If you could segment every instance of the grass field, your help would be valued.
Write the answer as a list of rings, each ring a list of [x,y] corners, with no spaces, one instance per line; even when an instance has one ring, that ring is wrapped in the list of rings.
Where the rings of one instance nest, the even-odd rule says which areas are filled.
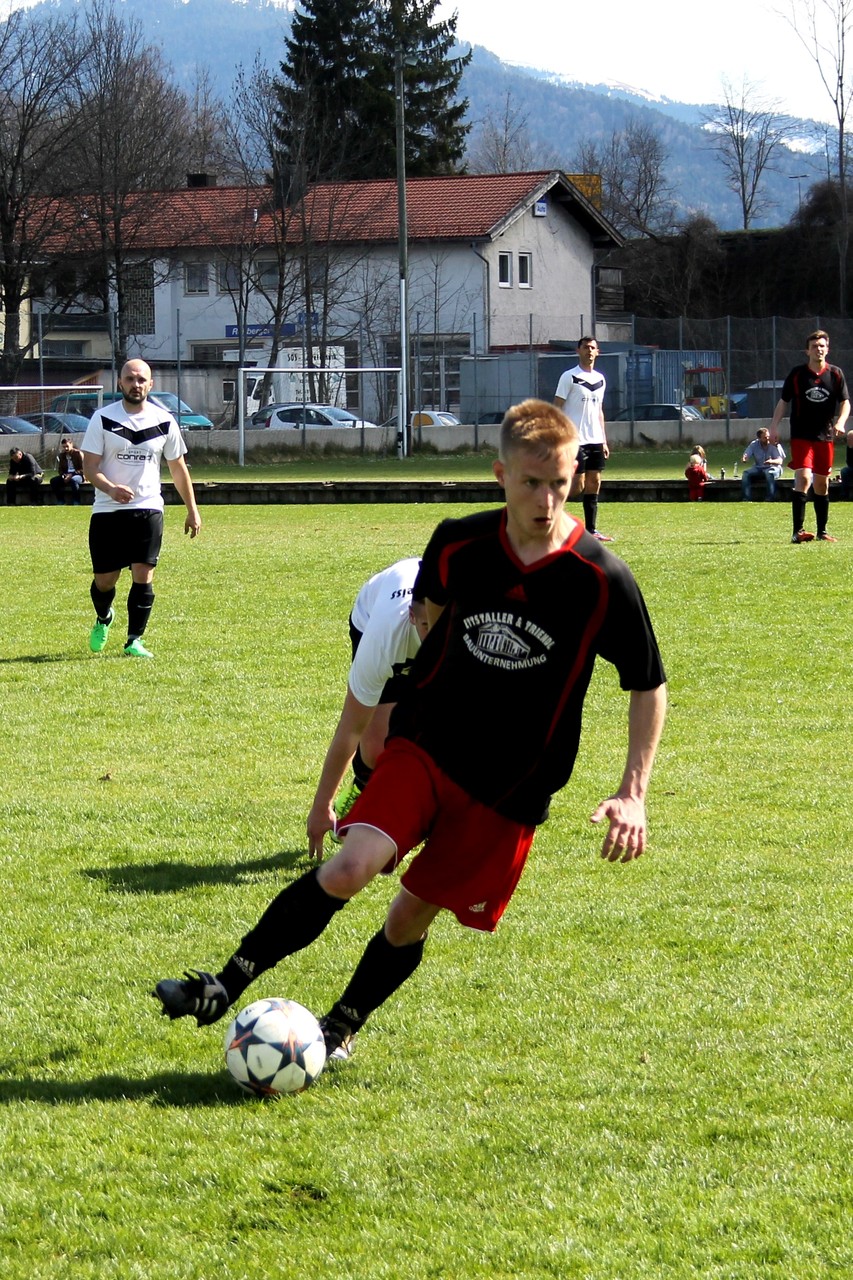
[[[208,507],[198,541],[181,537],[181,510],[170,508],[146,663],[124,659],[115,633],[105,656],[90,656],[86,509],[21,508],[0,511],[3,810],[1,814],[3,1047],[0,1063],[0,1240],[4,1280],[253,1280],[304,1274],[354,1280],[634,1280],[638,1277],[807,1280],[853,1276],[851,889],[848,793],[853,687],[847,667],[853,507],[833,504],[831,528],[843,542],[792,547],[786,506],[612,504],[601,517],[645,591],[669,673],[671,708],[650,795],[651,851],[633,866],[602,864],[588,815],[621,774],[626,703],[611,669],[600,667],[591,686],[580,764],[539,835],[522,884],[495,936],[477,936],[440,917],[418,974],[368,1024],[352,1061],[329,1069],[309,1093],[269,1105],[242,1098],[222,1067],[221,1030],[159,1019],[149,988],[189,964],[215,969],[279,888],[308,866],[303,822],[344,689],[350,599],[367,574],[422,547],[437,519],[465,508],[420,507]],[[367,887],[314,946],[263,977],[247,996],[289,995],[322,1013],[339,992],[395,889],[387,880]]]
[[[263,459],[253,458],[241,468],[234,459],[222,457],[211,460],[200,452],[193,456],[191,436],[188,441],[190,449],[189,458],[193,475],[197,481],[258,480],[277,481],[387,479],[403,480],[488,478],[493,451],[441,454],[420,451],[404,459],[353,453],[328,457],[319,453],[276,455],[268,451]],[[639,449],[614,449],[607,464],[605,479],[682,479],[690,450]],[[742,446],[718,445],[708,449],[709,466],[715,476],[723,466],[731,478],[735,461],[740,461]]]

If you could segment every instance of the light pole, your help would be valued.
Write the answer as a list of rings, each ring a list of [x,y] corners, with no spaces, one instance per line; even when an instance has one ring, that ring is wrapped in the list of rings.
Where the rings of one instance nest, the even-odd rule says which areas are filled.
[[[409,449],[409,385],[408,319],[407,306],[408,251],[406,188],[404,83],[403,72],[404,62],[402,46],[398,43],[395,52],[396,159],[398,206],[399,279],[400,319],[401,380],[398,408],[398,429],[397,452],[399,457],[405,457]]]
[[[789,175],[789,180],[796,180],[798,184],[798,211],[801,211],[802,204],[801,195],[801,181],[808,178],[809,174],[799,174],[795,175]]]

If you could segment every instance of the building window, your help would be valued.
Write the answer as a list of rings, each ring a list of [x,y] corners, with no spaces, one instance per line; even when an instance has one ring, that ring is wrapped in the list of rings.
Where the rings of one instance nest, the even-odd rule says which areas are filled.
[[[236,385],[234,379],[224,379],[222,383],[222,399],[224,404],[233,404],[235,400],[236,390]]]
[[[220,294],[234,294],[239,290],[240,282],[240,269],[237,263],[221,261],[217,263],[217,289]]]
[[[498,281],[499,287],[508,288],[512,287],[512,254],[508,252],[500,252],[498,256]]]
[[[184,291],[186,295],[199,294],[209,294],[209,266],[207,262],[198,263],[186,263],[184,267],[185,282]]]
[[[90,354],[91,343],[87,341],[80,341],[49,339],[45,339],[42,345],[42,355],[49,357],[81,358],[86,357]]]
[[[518,284],[519,288],[532,288],[532,254],[528,252],[520,252],[518,256]]]
[[[257,287],[262,290],[272,292],[277,289],[279,280],[279,265],[275,259],[259,259],[255,266]]]
[[[135,263],[128,268],[125,279],[125,318],[129,331],[136,335],[150,335],[156,332],[154,283],[154,269],[152,263]]]

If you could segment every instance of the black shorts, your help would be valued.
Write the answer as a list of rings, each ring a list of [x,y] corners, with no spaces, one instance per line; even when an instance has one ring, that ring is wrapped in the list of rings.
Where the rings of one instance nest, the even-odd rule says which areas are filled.
[[[391,676],[382,689],[378,705],[395,703],[399,701],[407,677],[405,673],[399,673]],[[353,660],[364,633],[355,627],[350,615],[349,624],[349,629],[352,653]]]
[[[89,528],[89,547],[94,573],[108,573],[128,567],[136,563],[157,566],[161,548],[163,532],[163,512],[146,509],[133,509],[125,511],[103,512],[92,515]]]
[[[602,472],[605,468],[606,462],[603,444],[582,444],[578,451],[578,463],[575,475],[581,475],[588,471]]]

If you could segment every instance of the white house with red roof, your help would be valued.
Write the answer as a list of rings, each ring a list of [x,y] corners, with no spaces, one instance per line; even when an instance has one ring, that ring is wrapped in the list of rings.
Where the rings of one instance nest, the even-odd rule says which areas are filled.
[[[397,185],[392,180],[310,185],[302,199],[282,210],[273,204],[271,187],[192,186],[179,191],[139,195],[140,211],[128,206],[129,254],[140,261],[131,298],[129,354],[155,363],[178,361],[221,366],[236,356],[241,328],[247,345],[261,355],[277,326],[283,344],[343,348],[350,367],[399,363],[400,299]],[[419,402],[452,407],[462,355],[494,353],[578,337],[595,329],[595,265],[622,241],[618,233],[576,182],[557,170],[495,175],[457,175],[407,180],[409,331],[415,360],[427,371],[428,390],[420,388]],[[64,262],[94,257],[97,245],[88,238],[86,212],[78,206],[70,211],[67,231],[54,246]],[[73,325],[81,356],[108,357],[103,333],[86,333],[78,312]],[[43,318],[45,345],[62,335],[63,320]]]

